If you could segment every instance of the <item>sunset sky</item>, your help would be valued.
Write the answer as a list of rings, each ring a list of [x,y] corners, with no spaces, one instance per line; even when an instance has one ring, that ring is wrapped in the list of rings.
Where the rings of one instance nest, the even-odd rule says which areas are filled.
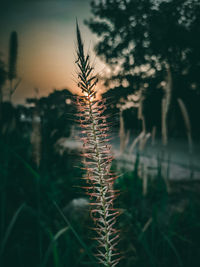
[[[0,49],[1,57],[7,65],[8,59],[8,47],[10,34],[14,29],[18,34],[18,58],[17,69],[18,77],[22,77],[22,82],[13,97],[13,102],[18,103],[23,103],[26,98],[34,95],[34,88],[39,88],[40,96],[46,95],[55,88],[58,89],[69,88],[72,92],[76,92],[76,85],[74,81],[75,69],[75,43],[76,39],[75,32],[75,22],[77,17],[80,25],[82,34],[86,49],[92,51],[97,40],[95,35],[91,33],[89,29],[84,25],[83,20],[91,16],[89,0],[1,0],[0,15]],[[106,66],[97,59],[95,61],[96,71],[101,72]],[[95,58],[94,52],[91,58]]]

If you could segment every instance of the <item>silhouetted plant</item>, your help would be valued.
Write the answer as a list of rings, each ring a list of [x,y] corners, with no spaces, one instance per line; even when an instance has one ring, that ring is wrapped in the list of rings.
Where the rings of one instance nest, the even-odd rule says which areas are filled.
[[[0,60],[0,104],[3,100],[3,95],[2,88],[5,83],[7,76],[7,74],[5,68],[4,62]]]
[[[3,94],[3,85],[5,84],[7,76],[7,73],[5,69],[5,65],[3,61],[0,58],[0,122],[2,118],[2,110]]]
[[[17,32],[15,31],[13,31],[10,36],[9,51],[9,63],[8,78],[11,82],[15,77],[16,79],[16,69],[17,59],[18,47],[18,43]]]
[[[13,94],[17,88],[19,84],[21,81],[21,79],[20,79],[16,82],[14,86],[13,85],[13,80],[16,79],[17,75],[17,65],[18,47],[18,39],[17,32],[15,31],[13,31],[10,36],[9,49],[9,56],[8,73],[8,79],[10,82],[9,95],[9,99],[11,102],[11,98]]]

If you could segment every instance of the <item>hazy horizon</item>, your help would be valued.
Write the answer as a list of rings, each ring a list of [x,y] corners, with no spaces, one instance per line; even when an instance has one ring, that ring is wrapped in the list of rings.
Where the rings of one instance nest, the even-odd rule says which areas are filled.
[[[34,88],[39,88],[40,96],[46,95],[54,89],[62,89],[66,88],[74,93],[78,90],[74,81],[75,71],[75,42],[76,38],[75,33],[75,28],[76,18],[78,18],[86,49],[90,49],[92,58],[96,57],[94,56],[93,47],[97,39],[82,22],[90,16],[90,0],[42,0],[30,1],[18,0],[14,1],[10,0],[6,1],[3,0],[2,7],[0,11],[0,19],[3,26],[0,30],[1,41],[0,46],[1,59],[7,64],[8,60],[9,39],[11,31],[17,31],[18,35],[18,51],[17,74],[22,80],[20,85],[13,96],[13,103],[23,103],[26,98],[34,96]],[[104,64],[95,58],[96,64],[96,71],[99,72],[104,68]]]

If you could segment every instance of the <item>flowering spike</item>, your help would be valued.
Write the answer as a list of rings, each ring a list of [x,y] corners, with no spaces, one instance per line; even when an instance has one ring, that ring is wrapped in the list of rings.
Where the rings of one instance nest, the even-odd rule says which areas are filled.
[[[79,120],[82,130],[81,134],[82,134],[81,140],[83,141],[83,155],[85,167],[87,173],[84,178],[91,186],[85,186],[86,194],[90,196],[91,202],[90,204],[91,210],[90,214],[95,224],[96,240],[98,244],[98,248],[96,256],[99,262],[108,267],[114,267],[119,261],[118,253],[115,252],[119,237],[119,231],[115,229],[116,218],[120,214],[114,207],[113,203],[116,197],[116,192],[113,188],[113,184],[116,177],[111,173],[110,169],[112,160],[111,147],[108,143],[109,139],[108,134],[109,129],[106,120],[107,116],[103,115],[105,108],[105,100],[100,100],[96,99],[96,85],[98,81],[97,77],[93,73],[93,69],[90,64],[90,56],[84,54],[84,48],[78,24],[76,22],[77,42],[77,58],[76,62],[78,67],[78,85],[84,94],[84,96],[77,97],[78,113]]]

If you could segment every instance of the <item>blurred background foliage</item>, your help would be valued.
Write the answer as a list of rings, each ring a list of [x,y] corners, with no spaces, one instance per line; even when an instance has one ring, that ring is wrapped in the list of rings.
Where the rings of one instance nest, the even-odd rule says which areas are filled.
[[[194,135],[199,136],[200,130],[197,121],[197,117],[199,113],[200,91],[200,82],[199,78],[200,68],[200,41],[198,37],[200,26],[200,4],[198,0],[165,1],[143,0],[104,0],[100,1],[91,1],[91,7],[92,17],[84,21],[94,33],[99,37],[99,42],[95,45],[95,50],[98,56],[109,66],[110,70],[106,77],[103,77],[106,86],[113,89],[105,93],[105,97],[111,97],[113,101],[119,103],[120,98],[125,98],[132,93],[141,92],[145,97],[145,105],[144,116],[148,120],[151,127],[146,128],[151,129],[155,117],[157,117],[155,124],[159,127],[161,123],[159,123],[160,115],[163,111],[159,107],[162,97],[162,93],[167,94],[165,86],[169,83],[169,75],[171,80],[170,89],[170,106],[167,118],[171,134],[176,131],[174,123],[180,123],[179,108],[177,104],[177,99],[181,97],[189,111],[192,127],[194,130]],[[151,112],[151,119],[147,118]]]

